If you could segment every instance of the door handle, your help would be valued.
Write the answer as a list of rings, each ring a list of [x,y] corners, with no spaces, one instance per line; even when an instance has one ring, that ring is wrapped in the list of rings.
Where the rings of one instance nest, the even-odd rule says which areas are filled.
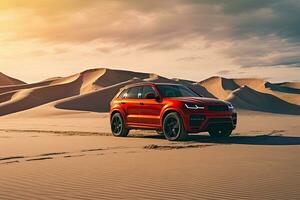
[[[144,103],[140,102],[140,105],[144,105]]]
[[[127,104],[125,102],[121,102],[121,104]]]

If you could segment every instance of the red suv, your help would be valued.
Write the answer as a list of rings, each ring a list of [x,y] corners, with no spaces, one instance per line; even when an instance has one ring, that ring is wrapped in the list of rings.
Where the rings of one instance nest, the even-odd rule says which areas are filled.
[[[235,110],[232,105],[228,102],[210,98],[204,98],[189,88],[180,84],[152,83],[140,83],[126,86],[115,96],[111,102],[110,114],[111,128],[113,135],[124,137],[128,135],[130,129],[152,129],[165,136],[169,140],[181,140],[185,139],[188,133],[194,133],[208,131],[211,136],[216,137],[228,137],[236,126],[237,120],[237,115]]]

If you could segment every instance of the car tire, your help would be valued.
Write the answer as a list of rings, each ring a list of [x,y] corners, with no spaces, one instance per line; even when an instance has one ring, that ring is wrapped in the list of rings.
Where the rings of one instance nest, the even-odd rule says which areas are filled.
[[[185,130],[182,119],[179,115],[179,114],[175,112],[170,112],[172,113],[167,114],[163,121],[163,131],[165,138],[171,141],[185,140],[186,139],[188,134],[187,133]]]
[[[225,138],[230,136],[232,132],[232,130],[228,129],[213,129],[209,130],[209,133],[211,137],[216,138]]]
[[[117,137],[126,137],[128,135],[129,131],[130,130],[126,128],[125,125],[124,121],[120,113],[116,113],[112,116],[111,121],[111,130],[113,135]]]

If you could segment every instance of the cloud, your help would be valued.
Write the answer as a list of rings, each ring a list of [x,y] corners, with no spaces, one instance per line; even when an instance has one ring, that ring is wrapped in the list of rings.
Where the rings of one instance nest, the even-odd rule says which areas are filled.
[[[102,1],[84,0],[66,0],[56,1],[48,0],[40,1],[14,0],[12,1],[1,1],[0,6],[1,13],[10,13],[6,25],[0,25],[0,29],[6,41],[35,40],[51,44],[61,43],[71,45],[80,45],[90,43],[96,43],[100,45],[96,50],[103,53],[110,53],[112,49],[102,48],[103,44],[115,44],[115,48],[136,48],[137,50],[152,51],[160,50],[165,51],[176,49],[193,48],[188,46],[202,40],[219,46],[220,53],[229,57],[236,63],[244,67],[274,66],[291,67],[298,67],[300,54],[300,2],[296,0],[184,0],[170,0],[158,1],[136,0],[125,1],[121,0],[106,0]],[[187,61],[198,59],[198,55],[177,59]],[[8,24],[17,24],[12,27]],[[222,46],[224,42],[228,46]]]
[[[15,7],[16,15],[11,21],[19,25],[10,28],[14,39],[36,39],[49,42],[60,42],[81,43],[93,41],[97,40],[101,42],[115,42],[121,45],[131,45],[152,46],[159,47],[158,43],[164,46],[169,46],[165,43],[178,43],[177,45],[187,40],[191,40],[195,38],[211,36],[223,37],[225,32],[229,30],[226,26],[218,26],[220,22],[228,24],[230,19],[222,14],[219,8],[210,5],[202,4],[193,4],[189,1],[170,0],[151,2],[142,0],[138,1],[133,0],[124,2],[120,0],[94,1],[99,3],[91,3],[91,1],[78,1],[62,0],[61,3],[52,3],[53,1],[46,0],[39,3],[24,3],[24,1],[17,1],[22,2]]]
[[[277,36],[260,36],[262,37],[250,38],[251,39],[237,41],[222,49],[222,53],[227,55],[229,57],[236,63],[238,63],[242,67],[299,67],[300,63],[299,55],[300,55],[300,44],[290,42]]]
[[[177,59],[177,61],[189,62],[192,61],[200,59],[204,59],[203,58],[202,56],[185,56],[187,57],[182,57]]]

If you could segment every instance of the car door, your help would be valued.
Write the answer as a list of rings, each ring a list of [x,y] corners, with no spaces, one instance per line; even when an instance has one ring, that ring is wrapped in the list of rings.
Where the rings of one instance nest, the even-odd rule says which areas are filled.
[[[128,89],[127,93],[124,94],[121,102],[123,109],[124,107],[126,121],[128,126],[133,126],[138,124],[139,122],[140,107],[139,96],[141,96],[141,92],[142,88],[141,86],[136,86]]]
[[[142,95],[140,101],[141,106],[140,108],[141,112],[140,117],[140,124],[144,125],[142,126],[153,127],[159,127],[160,125],[160,114],[163,107],[163,106],[162,102],[161,102],[156,99],[147,99],[146,97],[147,93],[154,93],[157,97],[157,94],[152,85],[146,85],[142,87]]]

